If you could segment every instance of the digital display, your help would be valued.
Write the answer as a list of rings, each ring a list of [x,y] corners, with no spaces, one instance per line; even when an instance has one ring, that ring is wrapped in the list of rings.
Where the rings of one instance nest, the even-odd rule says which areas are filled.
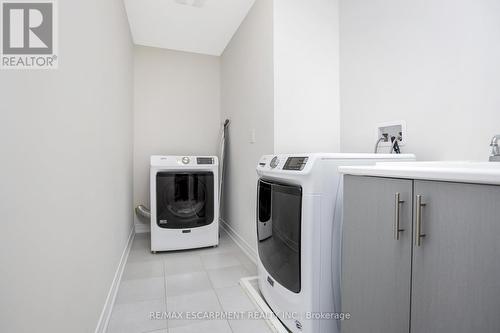
[[[202,165],[213,164],[213,158],[207,157],[198,157],[197,160],[197,164]]]
[[[289,157],[286,161],[285,166],[284,164],[283,170],[294,170],[298,171],[302,170],[307,162],[308,158],[306,157]]]

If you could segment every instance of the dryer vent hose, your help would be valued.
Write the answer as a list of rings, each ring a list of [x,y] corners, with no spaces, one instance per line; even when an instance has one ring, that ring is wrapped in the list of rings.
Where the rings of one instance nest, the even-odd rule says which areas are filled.
[[[151,217],[151,213],[149,209],[143,205],[140,205],[135,208],[135,210],[136,214],[145,218],[150,219]]]

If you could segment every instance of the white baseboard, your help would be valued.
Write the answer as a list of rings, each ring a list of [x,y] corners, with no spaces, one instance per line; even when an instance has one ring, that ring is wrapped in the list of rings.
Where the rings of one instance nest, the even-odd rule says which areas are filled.
[[[248,242],[243,239],[228,223],[221,218],[219,219],[221,227],[226,231],[231,238],[241,249],[249,258],[253,263],[257,264],[257,260],[258,256],[256,252],[248,243]]]
[[[105,333],[109,322],[119,287],[125,266],[128,258],[135,234],[135,228],[131,228],[127,244],[123,251],[110,288],[100,317],[96,328],[95,333]]]

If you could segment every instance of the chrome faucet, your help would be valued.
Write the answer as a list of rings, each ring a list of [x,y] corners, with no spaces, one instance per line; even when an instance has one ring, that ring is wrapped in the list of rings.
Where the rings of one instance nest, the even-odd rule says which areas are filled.
[[[495,161],[500,162],[500,150],[499,145],[500,135],[495,135],[491,140],[490,147],[491,145],[491,154],[489,160],[491,161]]]

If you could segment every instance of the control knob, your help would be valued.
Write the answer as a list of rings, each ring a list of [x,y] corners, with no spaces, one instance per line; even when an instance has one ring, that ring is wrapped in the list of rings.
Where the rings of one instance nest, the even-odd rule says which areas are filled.
[[[276,156],[271,160],[270,165],[270,167],[273,169],[277,167],[279,163],[279,161],[278,156]]]

